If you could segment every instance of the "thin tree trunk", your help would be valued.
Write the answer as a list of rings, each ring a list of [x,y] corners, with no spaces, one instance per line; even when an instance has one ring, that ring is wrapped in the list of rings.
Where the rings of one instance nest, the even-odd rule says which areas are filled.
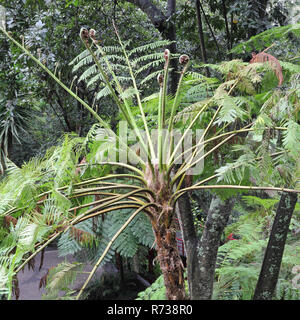
[[[207,25],[213,38],[217,48],[218,54],[220,57],[221,55],[220,50],[217,39],[216,38],[211,26],[207,17],[204,10],[200,0],[199,1],[199,5],[204,18]]]
[[[218,196],[214,196],[211,203],[204,228],[200,243],[197,249],[197,263],[200,269],[199,279],[196,280],[200,282],[198,283],[197,290],[191,299],[204,300],[210,300],[212,296],[217,254],[220,242],[221,236],[227,224],[229,216],[232,210],[234,202],[233,199],[229,199],[223,202]]]
[[[125,283],[124,276],[124,272],[123,261],[122,256],[118,253],[116,253],[116,261],[117,267],[119,271],[120,279],[120,285],[123,289]]]
[[[253,300],[270,300],[274,292],[278,279],[281,263],[285,245],[291,219],[297,200],[297,194],[289,193],[283,193],[281,196],[272,228],[259,277],[254,294]]]
[[[167,0],[167,13],[165,14],[150,0],[125,0],[135,5],[141,9],[145,13],[156,29],[160,32],[164,39],[172,41],[176,41],[176,28],[174,19],[174,15],[176,11],[176,0]],[[172,59],[170,63],[170,67],[174,69],[170,72],[170,81],[169,83],[170,93],[174,95],[176,92],[178,80],[178,73],[177,75],[178,64],[177,59]],[[172,43],[169,47],[170,52],[174,54],[177,53],[176,43]]]
[[[194,225],[194,220],[192,214],[189,200],[187,195],[180,197],[178,204],[178,216],[181,228],[187,259],[187,270],[190,300],[207,300],[211,299],[213,291],[213,285],[215,270],[218,249],[222,233],[227,223],[234,204],[233,199],[226,200],[225,202],[216,196],[213,196],[210,206],[201,240],[198,239]]]
[[[168,25],[165,32],[165,38],[171,41],[176,41],[176,27],[174,19],[174,16],[176,12],[176,0],[168,0],[167,9],[167,19],[169,20]],[[178,59],[171,59],[170,64],[170,66],[172,69],[170,73],[170,77],[169,88],[171,94],[175,96],[177,88],[178,80]],[[169,49],[172,54],[176,54],[177,52],[176,42],[173,42],[169,47]]]
[[[226,0],[222,0],[222,5],[223,15],[225,22],[226,33],[227,41],[227,46],[229,52],[232,48],[231,47],[231,37],[229,29],[229,26],[227,17],[227,13]]]
[[[197,21],[198,31],[200,43],[201,53],[202,61],[205,63],[207,63],[207,57],[205,45],[204,38],[202,23],[202,21],[200,9],[200,5],[199,0],[195,0],[196,7]]]
[[[192,213],[189,197],[186,192],[178,201],[177,211],[177,215],[181,230],[186,257],[187,273],[189,292],[191,299],[196,295],[197,289],[196,289],[199,284],[199,271],[200,269],[195,258],[199,238],[198,240],[194,224],[194,219]]]

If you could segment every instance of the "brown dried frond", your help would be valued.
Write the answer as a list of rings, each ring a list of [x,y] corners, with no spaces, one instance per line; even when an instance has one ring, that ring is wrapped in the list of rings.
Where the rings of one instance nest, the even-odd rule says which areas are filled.
[[[43,248],[41,252],[41,258],[40,262],[39,271],[40,271],[43,265],[44,259],[45,248]]]
[[[41,288],[46,286],[47,284],[47,278],[49,274],[49,270],[52,268],[48,269],[46,273],[40,280],[39,285],[39,289],[41,289]]]
[[[9,227],[11,223],[12,223],[14,227],[17,223],[17,219],[9,215],[6,215],[4,218],[5,226],[8,227]]]
[[[283,82],[283,79],[282,68],[278,60],[273,56],[263,51],[257,54],[256,53],[252,53],[252,58],[249,63],[264,63],[268,62],[275,73],[278,79],[278,86],[281,86]]]
[[[29,260],[27,264],[28,268],[28,270],[32,269],[34,272],[35,266],[35,259],[33,256],[33,258]],[[30,252],[29,254],[31,254]]]
[[[92,242],[94,238],[93,235],[86,231],[84,231],[75,227],[71,227],[70,231],[70,235],[76,240],[79,242],[84,243],[90,243]]]
[[[85,157],[84,157],[79,164],[79,166],[76,168],[75,173],[77,176],[81,171],[80,165],[81,165],[88,163],[87,162]]]
[[[20,293],[19,282],[17,276],[18,275],[14,275],[13,280],[13,293],[15,296],[17,301],[19,299]]]

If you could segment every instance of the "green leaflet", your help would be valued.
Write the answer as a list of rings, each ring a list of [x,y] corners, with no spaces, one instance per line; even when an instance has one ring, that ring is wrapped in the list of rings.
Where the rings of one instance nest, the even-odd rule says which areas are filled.
[[[284,147],[288,150],[292,157],[297,161],[299,161],[300,149],[300,125],[293,120],[289,120],[285,125],[287,129],[283,134],[283,143]]]
[[[299,37],[300,31],[300,23],[297,24],[271,28],[257,35],[250,38],[250,40],[244,42],[234,47],[231,51],[232,53],[236,53],[251,52],[255,50],[260,51],[270,46],[277,40],[283,40],[283,38],[288,38],[289,31]]]

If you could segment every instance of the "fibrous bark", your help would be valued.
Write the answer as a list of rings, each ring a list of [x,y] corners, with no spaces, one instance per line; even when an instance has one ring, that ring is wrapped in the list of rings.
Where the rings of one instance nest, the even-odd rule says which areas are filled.
[[[159,172],[158,165],[154,165],[154,172],[149,167],[146,167],[145,176],[147,183],[147,187],[152,191],[152,195],[149,195],[150,202],[155,203],[155,207],[151,207],[149,217],[151,222],[155,237],[157,257],[163,276],[166,289],[166,298],[169,300],[183,300],[186,298],[184,277],[184,267],[178,250],[176,236],[176,230],[174,218],[174,208],[169,205],[169,203],[172,193],[172,191],[163,174]]]
[[[185,291],[184,276],[184,270],[181,258],[178,251],[176,237],[176,233],[175,228],[171,226],[167,227],[161,223],[157,223],[157,227],[155,233],[157,248],[157,256],[164,279],[164,283],[166,287],[166,298],[169,300],[184,300],[186,297]]]

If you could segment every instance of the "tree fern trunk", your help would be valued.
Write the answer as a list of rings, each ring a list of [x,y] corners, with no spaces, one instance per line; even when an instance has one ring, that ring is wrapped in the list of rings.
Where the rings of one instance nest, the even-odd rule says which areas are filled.
[[[159,224],[159,226],[155,232],[157,249],[157,256],[164,279],[164,283],[166,288],[166,298],[169,300],[184,300],[186,297],[185,291],[184,272],[182,261],[178,251],[176,237],[176,231],[174,227],[166,228],[164,224]]]
[[[270,300],[274,292],[278,279],[281,263],[290,222],[297,200],[297,194],[289,193],[283,193],[282,195],[277,209],[270,236],[259,277],[254,294],[253,300]]]

